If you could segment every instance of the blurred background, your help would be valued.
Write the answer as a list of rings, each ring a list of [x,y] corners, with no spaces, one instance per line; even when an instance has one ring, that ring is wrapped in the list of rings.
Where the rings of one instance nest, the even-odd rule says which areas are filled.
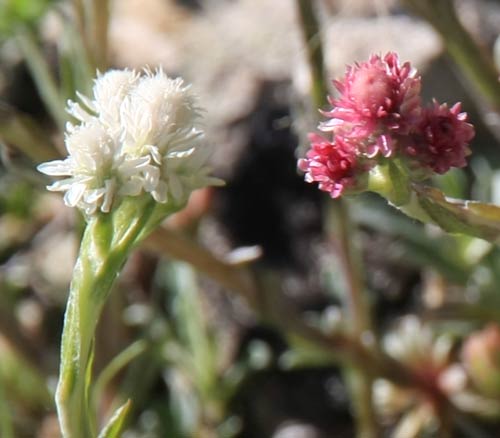
[[[340,305],[345,283],[331,225],[333,200],[304,182],[295,165],[307,146],[307,133],[315,131],[320,115],[311,100],[311,74],[296,1],[284,0],[0,0],[0,437],[57,438],[59,434],[53,398],[58,369],[60,337],[67,293],[83,225],[80,215],[63,205],[61,197],[43,189],[50,182],[35,171],[35,164],[64,155],[65,101],[90,92],[96,69],[161,67],[171,76],[183,76],[192,86],[205,110],[206,141],[214,145],[212,161],[215,175],[227,181],[226,187],[195,192],[185,210],[169,219],[164,226],[168,243],[148,241],[131,256],[106,308],[97,333],[93,401],[102,420],[129,397],[134,404],[124,438],[188,437],[311,438],[356,436],[356,419],[347,382],[350,367],[341,366],[335,353],[290,335],[285,318],[296,318],[326,335],[342,332],[346,320]],[[447,234],[404,217],[376,196],[369,194],[349,200],[351,235],[362,259],[364,288],[371,304],[375,332],[387,354],[425,378],[454,406],[446,420],[430,395],[377,378],[372,390],[380,436],[402,438],[442,436],[500,437],[500,277],[500,249],[480,239]],[[318,0],[314,2],[321,31],[308,45],[322,44],[328,80],[340,77],[348,65],[391,50],[420,70],[425,99],[462,103],[476,129],[469,166],[433,180],[448,196],[500,203],[500,99],[486,88],[459,33],[466,32],[491,75],[500,64],[500,2],[489,0],[434,1],[437,10],[429,12],[396,0]],[[455,15],[463,27],[457,34],[442,24]],[[251,280],[251,304],[240,285]]]

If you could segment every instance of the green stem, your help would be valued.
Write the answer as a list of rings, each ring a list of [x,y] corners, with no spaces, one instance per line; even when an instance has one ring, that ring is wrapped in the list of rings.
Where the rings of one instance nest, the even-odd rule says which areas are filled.
[[[364,291],[363,276],[360,257],[352,243],[355,232],[351,225],[347,204],[343,199],[333,203],[334,228],[333,233],[336,238],[338,252],[342,263],[347,285],[347,289],[345,297],[345,307],[351,321],[354,337],[361,341],[365,336],[374,337],[369,308]],[[326,103],[327,87],[325,79],[325,68],[319,26],[314,7],[314,2],[307,0],[297,0],[297,4],[304,38],[307,49],[312,79],[312,94],[314,106],[320,108]],[[356,367],[351,370],[349,382],[357,419],[358,434],[360,438],[370,438],[378,436],[378,429],[372,402],[372,377],[364,372],[362,367]]]
[[[498,72],[490,55],[481,47],[475,41],[461,23],[451,0],[405,0],[406,4],[413,10],[427,20],[436,30],[440,34],[447,49],[452,58],[486,101],[497,111],[500,111],[500,87],[498,81]]]
[[[94,415],[89,410],[89,386],[91,374],[94,335],[98,320],[113,284],[137,238],[147,225],[154,209],[154,203],[150,200],[144,205],[134,206],[131,200],[124,200],[121,207],[112,214],[97,215],[89,220],[83,236],[79,256],[76,264],[70,289],[62,337],[60,374],[56,395],[56,402],[62,433],[65,438],[85,438],[96,436]]]
[[[62,99],[44,56],[31,30],[24,28],[19,31],[16,35],[16,40],[19,48],[23,54],[28,67],[42,99],[47,109],[60,129],[63,130],[67,118],[64,109],[64,103]]]
[[[331,233],[335,241],[346,280],[348,292],[345,297],[345,305],[353,324],[352,328],[355,335],[360,336],[367,332],[371,332],[371,320],[368,303],[364,291],[363,276],[359,251],[355,248],[353,239],[356,234],[351,221],[347,203],[345,201],[331,203],[329,206],[332,214],[328,216]]]
[[[307,57],[311,72],[311,91],[314,103],[317,108],[320,108],[327,103],[328,88],[326,86],[325,71],[323,61],[323,50],[321,41],[320,28],[313,5],[314,1],[308,0],[297,0],[297,5],[299,13],[299,18],[304,41],[307,49]]]
[[[93,15],[94,33],[93,37],[94,45],[94,56],[96,68],[102,71],[106,69],[108,65],[108,32],[110,13],[110,7],[109,0],[93,0],[92,4],[93,10]]]

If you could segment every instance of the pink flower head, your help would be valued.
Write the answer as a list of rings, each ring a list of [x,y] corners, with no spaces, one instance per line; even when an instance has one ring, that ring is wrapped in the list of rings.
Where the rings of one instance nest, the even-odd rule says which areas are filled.
[[[355,143],[362,153],[370,157],[380,154],[387,157],[391,155],[395,147],[392,134],[406,134],[420,116],[421,111],[420,98],[420,78],[407,62],[400,66],[398,56],[390,51],[383,59],[375,54],[366,62],[347,68],[345,77],[339,81],[333,81],[340,94],[338,99],[328,99],[333,106],[332,110],[323,114],[331,119],[319,125],[322,131],[330,131],[337,135],[342,135],[347,140]]]
[[[468,146],[475,134],[473,126],[467,122],[467,114],[461,111],[461,106],[459,102],[449,109],[446,103],[441,105],[435,100],[433,106],[424,110],[422,118],[415,136],[415,145],[405,149],[410,156],[415,156],[420,166],[425,166],[440,174],[446,173],[452,167],[460,168],[466,166],[466,158],[471,152]]]
[[[318,182],[320,189],[329,192],[333,198],[340,197],[347,189],[359,191],[363,184],[370,184],[370,179],[361,180],[362,175],[378,165],[382,165],[389,159],[398,159],[409,179],[420,180],[436,173],[443,174],[453,167],[463,167],[470,152],[468,145],[474,136],[474,127],[467,122],[467,114],[462,112],[459,103],[450,108],[445,104],[441,105],[435,101],[430,108],[422,108],[420,78],[408,63],[400,64],[396,53],[388,53],[384,58],[374,55],[367,61],[348,68],[344,79],[334,82],[340,94],[339,99],[329,99],[333,109],[322,114],[330,119],[320,124],[319,129],[332,135],[328,140],[317,134],[310,134],[311,148],[304,159],[299,160],[299,168],[306,173],[306,182]]]
[[[306,172],[305,179],[308,182],[319,182],[318,189],[328,192],[332,198],[336,198],[342,195],[345,189],[354,186],[356,182],[356,156],[354,148],[340,137],[336,138],[335,142],[331,142],[317,134],[311,133],[308,138],[311,142],[311,148],[307,153],[305,158],[299,160],[298,165],[299,169]]]

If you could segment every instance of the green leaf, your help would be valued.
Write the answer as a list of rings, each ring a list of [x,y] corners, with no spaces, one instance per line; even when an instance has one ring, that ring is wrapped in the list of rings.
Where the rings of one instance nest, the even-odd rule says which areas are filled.
[[[446,197],[442,192],[434,188],[417,185],[413,185],[413,189],[416,194],[419,205],[436,224],[446,231],[452,233],[460,233],[484,239],[493,242],[500,242],[500,207],[489,204],[466,200],[460,200]]]
[[[126,418],[130,410],[132,405],[131,400],[127,400],[120,408],[118,408],[110,419],[108,423],[99,434],[98,438],[120,438],[123,428],[125,424]]]

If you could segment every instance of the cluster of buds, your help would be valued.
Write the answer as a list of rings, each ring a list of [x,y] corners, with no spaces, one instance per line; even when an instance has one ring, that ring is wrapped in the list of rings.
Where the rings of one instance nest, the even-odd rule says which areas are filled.
[[[78,207],[88,215],[98,212],[109,213],[123,197],[147,194],[160,203],[166,203],[171,199],[180,204],[184,203],[192,190],[208,185],[219,184],[219,180],[209,176],[210,169],[206,164],[211,152],[201,140],[203,133],[199,126],[200,110],[192,93],[180,78],[171,79],[160,69],[154,72],[146,71],[142,75],[132,70],[112,70],[98,76],[94,83],[92,99],[79,94],[81,103],[69,101],[68,112],[78,123],[67,123],[65,142],[68,153],[67,159],[40,164],[38,170],[48,175],[67,177],[53,183],[48,190],[65,192],[64,201],[68,206]]]
[[[306,182],[318,182],[320,189],[329,193],[334,199],[346,192],[352,193],[369,189],[369,174],[371,170],[389,160],[397,163],[411,179],[422,180],[436,173],[443,174],[453,167],[462,167],[466,165],[466,156],[470,154],[468,146],[474,135],[474,129],[467,121],[467,115],[461,111],[459,103],[449,107],[434,101],[430,107],[423,107],[421,100],[421,78],[408,62],[401,64],[396,53],[389,53],[384,57],[373,55],[368,61],[348,67],[344,79],[333,82],[340,95],[337,99],[329,98],[332,109],[322,114],[329,119],[319,124],[319,129],[328,135],[310,134],[311,146],[304,159],[299,160],[298,167],[306,173]]]

